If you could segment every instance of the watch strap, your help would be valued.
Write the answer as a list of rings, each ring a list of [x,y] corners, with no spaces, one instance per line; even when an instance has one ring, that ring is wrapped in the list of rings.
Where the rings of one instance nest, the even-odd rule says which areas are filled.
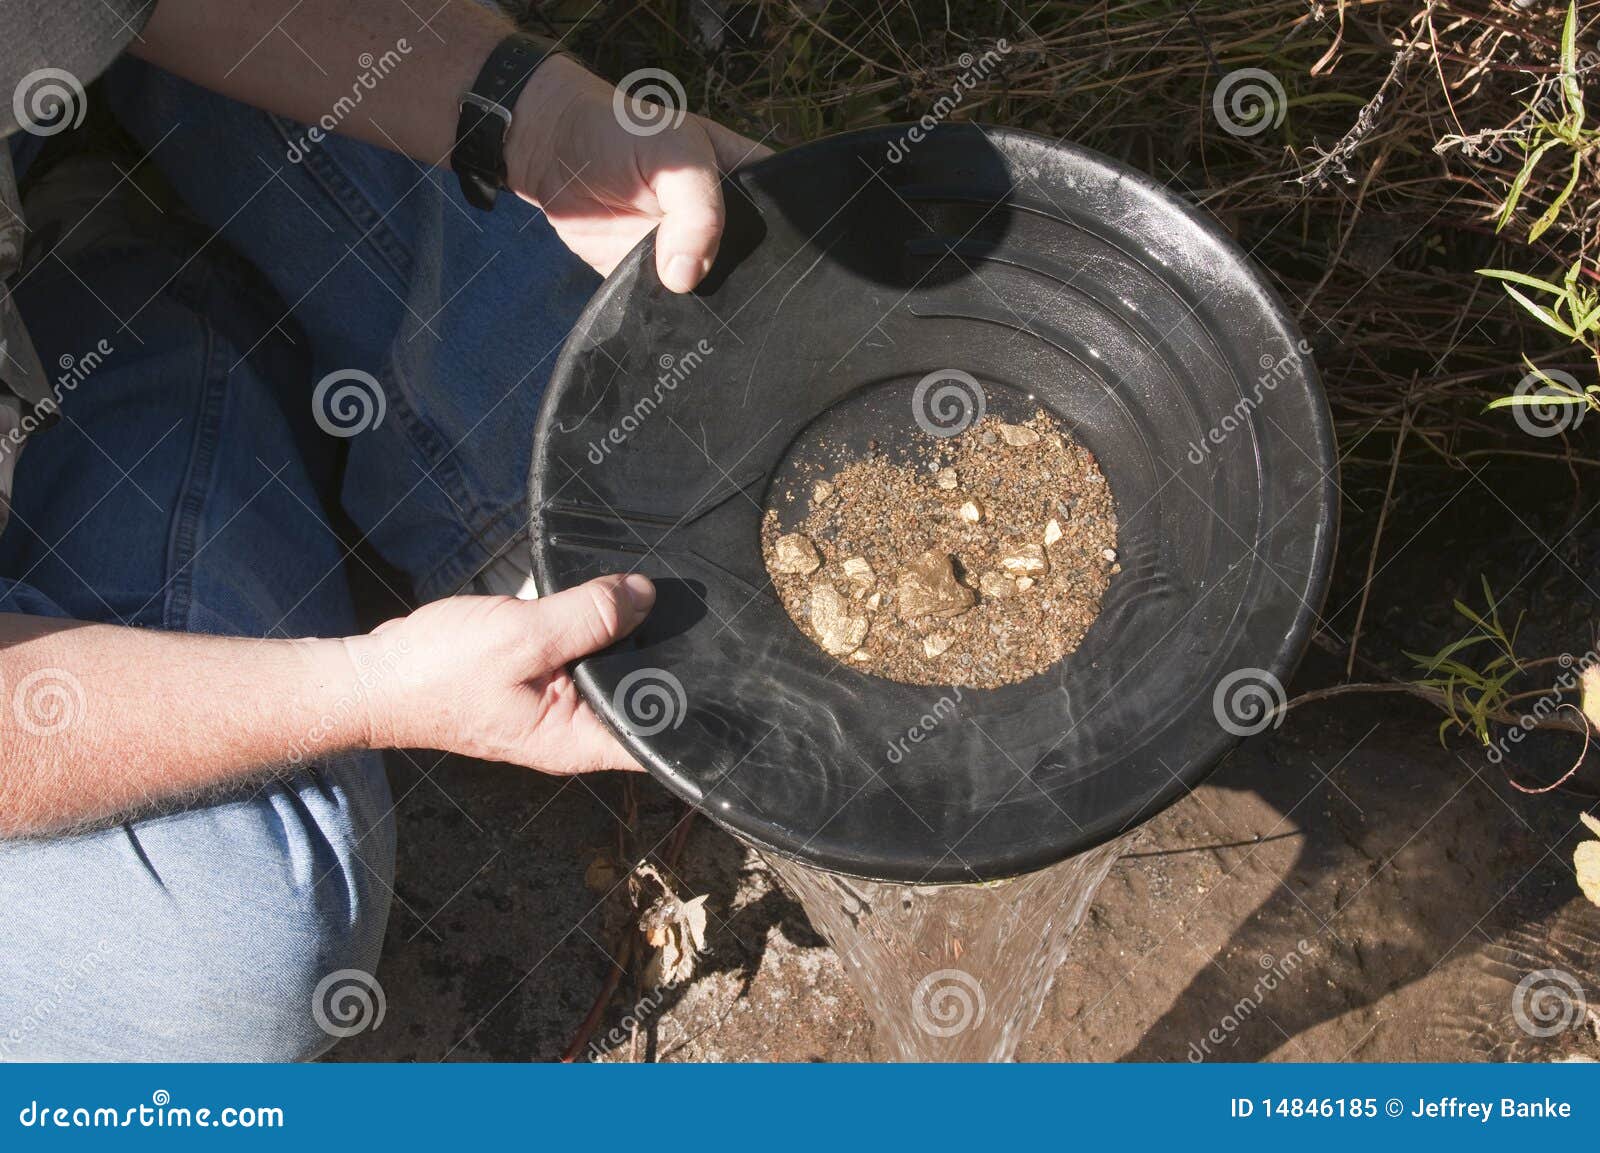
[[[492,210],[499,190],[505,186],[507,174],[505,144],[517,99],[533,74],[557,49],[555,41],[519,31],[504,38],[488,56],[471,89],[461,97],[460,110],[451,161],[466,200],[480,210]]]

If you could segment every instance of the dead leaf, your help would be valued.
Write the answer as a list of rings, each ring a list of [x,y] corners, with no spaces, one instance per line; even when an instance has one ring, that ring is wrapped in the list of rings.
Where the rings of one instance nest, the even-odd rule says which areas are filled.
[[[616,862],[609,852],[601,852],[591,860],[585,871],[584,884],[590,890],[597,893],[609,893],[617,884],[619,877],[619,870]]]
[[[1585,841],[1578,846],[1573,857],[1580,889],[1591,903],[1600,906],[1600,841]]]
[[[642,917],[640,926],[647,942],[657,950],[647,967],[644,976],[645,983],[651,987],[668,986],[682,982],[692,976],[695,962],[706,946],[705,933],[707,916],[704,905],[707,897],[703,895],[686,902],[679,902],[669,898],[657,903]]]
[[[1581,676],[1582,698],[1582,711],[1590,726],[1600,731],[1600,665],[1591,664],[1583,669]]]

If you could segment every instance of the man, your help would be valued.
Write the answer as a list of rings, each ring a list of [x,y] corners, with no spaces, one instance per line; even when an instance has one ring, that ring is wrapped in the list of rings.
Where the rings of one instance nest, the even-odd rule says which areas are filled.
[[[1,130],[14,134],[0,153],[0,486],[9,488],[9,523],[0,535],[0,904],[0,1059],[305,1059],[332,1043],[312,1012],[316,987],[337,970],[376,967],[393,875],[392,803],[376,749],[419,746],[564,773],[634,766],[576,694],[565,664],[627,635],[651,608],[654,591],[641,575],[613,575],[543,600],[450,595],[466,584],[514,590],[525,561],[523,490],[537,400],[562,339],[597,280],[654,227],[658,276],[671,291],[690,291],[711,266],[723,226],[718,174],[767,151],[695,116],[662,124],[551,46],[516,39],[502,18],[467,0],[426,13],[394,0],[10,0],[0,13]],[[329,520],[333,505],[427,603],[365,636],[357,632],[344,567],[351,557]],[[105,85],[118,120],[147,153],[138,170],[85,153],[40,162],[40,144],[72,121],[79,89],[127,49]],[[160,170],[183,204],[154,191],[145,168]],[[29,190],[19,203],[12,160]]]

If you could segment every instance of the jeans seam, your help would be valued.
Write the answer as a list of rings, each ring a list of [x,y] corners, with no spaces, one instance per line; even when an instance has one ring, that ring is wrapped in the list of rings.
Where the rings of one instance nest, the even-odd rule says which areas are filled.
[[[488,512],[453,457],[454,449],[446,445],[410,402],[411,388],[399,366],[392,361],[388,375],[394,378],[395,403],[390,409],[432,476],[449,495],[463,522],[455,534],[460,543],[420,582],[425,586],[457,584],[472,576],[504,545],[499,535],[513,536],[520,526],[516,523],[517,505]],[[387,218],[328,150],[319,148],[306,152],[298,163],[359,232],[404,284],[409,282],[414,268],[414,257],[396,234],[383,223]],[[275,116],[269,118],[275,131],[287,145],[291,122]],[[513,528],[507,534],[501,523],[509,516],[513,518]]]
[[[216,474],[215,464],[219,454],[222,419],[226,400],[227,370],[220,372],[219,343],[210,324],[197,320],[203,347],[201,392],[189,460],[175,505],[167,555],[167,588],[162,613],[163,626],[171,630],[188,631],[193,591],[193,564],[201,522]]]
[[[325,196],[342,211],[352,226],[357,228],[362,242],[370,242],[372,247],[402,282],[409,281],[414,265],[412,254],[396,233],[386,225],[388,214],[379,210],[358,184],[323,147],[304,154],[298,163],[321,188]],[[288,129],[291,122],[276,116],[269,116],[269,121],[281,140],[289,144]]]

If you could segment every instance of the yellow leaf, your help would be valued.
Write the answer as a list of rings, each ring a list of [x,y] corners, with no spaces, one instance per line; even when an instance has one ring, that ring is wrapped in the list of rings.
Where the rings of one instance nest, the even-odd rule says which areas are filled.
[[[1581,675],[1582,697],[1582,710],[1592,728],[1600,730],[1600,665],[1592,664],[1584,668]]]
[[[1600,820],[1586,812],[1580,812],[1579,816],[1584,825],[1598,836],[1600,836]]]
[[[1584,895],[1591,903],[1600,906],[1600,841],[1585,841],[1577,847],[1574,857],[1574,861],[1579,886]]]

